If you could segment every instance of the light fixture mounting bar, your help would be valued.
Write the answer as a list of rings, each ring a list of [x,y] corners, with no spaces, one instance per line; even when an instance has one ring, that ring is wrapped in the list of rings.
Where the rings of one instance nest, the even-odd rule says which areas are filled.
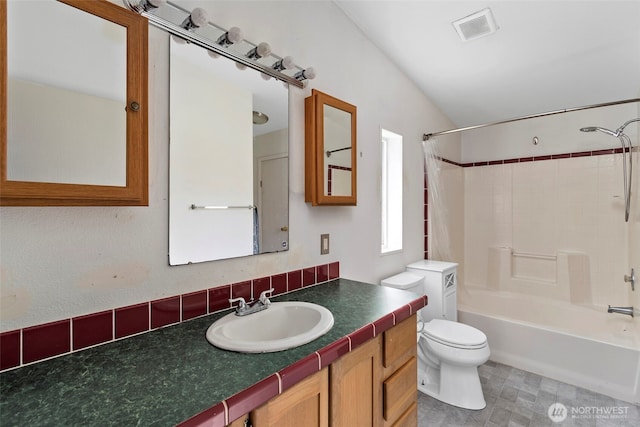
[[[123,0],[126,6],[135,12],[148,19],[149,23],[154,26],[186,40],[189,42],[225,57],[277,79],[299,88],[304,88],[304,83],[292,76],[282,73],[267,65],[256,62],[242,54],[221,46],[215,41],[201,35],[193,31],[189,31],[169,21],[141,8],[136,4],[134,5],[131,0]],[[188,16],[189,12],[174,4],[167,2],[168,5],[183,12]],[[215,28],[222,29],[211,22],[208,23]],[[274,58],[281,59],[277,55],[271,54]],[[302,70],[301,68],[296,66],[296,69]]]

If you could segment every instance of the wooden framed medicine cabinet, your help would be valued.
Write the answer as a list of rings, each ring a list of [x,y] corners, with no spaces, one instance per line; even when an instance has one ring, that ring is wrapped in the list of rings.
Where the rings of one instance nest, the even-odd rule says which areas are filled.
[[[146,18],[105,0],[86,1],[80,0],[48,0],[48,2],[0,2],[0,162],[0,206],[148,206],[148,22]],[[114,97],[105,92],[105,86],[88,78],[85,87],[74,87],[56,82],[42,81],[34,77],[37,70],[45,70],[48,76],[62,76],[73,84],[84,79],[76,77],[96,74],[117,75],[118,79],[113,86]],[[73,50],[76,44],[89,46],[103,62],[97,63]],[[27,46],[21,46],[24,28],[34,34],[37,39]],[[52,29],[59,31],[69,45],[63,45],[50,34]],[[50,56],[53,60],[47,63],[40,52],[60,47]],[[105,37],[98,43],[92,43],[89,32]],[[62,133],[54,135],[49,132],[54,128],[60,128]],[[22,61],[25,56],[36,58],[37,62]],[[20,17],[29,17],[29,22],[21,22]],[[6,49],[15,49],[15,56]],[[23,110],[27,115],[18,116]]]
[[[305,99],[305,202],[311,202],[313,206],[322,205],[338,205],[353,206],[357,205],[356,130],[356,114],[357,110],[355,106],[329,95],[313,89],[311,96]]]

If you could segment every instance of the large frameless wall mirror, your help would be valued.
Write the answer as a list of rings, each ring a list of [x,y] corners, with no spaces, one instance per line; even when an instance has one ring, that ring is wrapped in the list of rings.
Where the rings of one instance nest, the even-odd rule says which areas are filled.
[[[169,264],[178,265],[288,250],[288,86],[274,79],[265,80],[264,75],[256,70],[239,66],[232,60],[222,57],[213,58],[206,49],[190,44],[177,42],[175,37],[170,37],[170,145]]]
[[[314,89],[311,96],[305,100],[305,141],[305,201],[317,205],[357,205],[356,141],[356,107],[341,100]]]
[[[3,23],[2,46],[2,173],[2,205],[147,205],[147,43],[148,25],[146,19],[106,1],[50,0],[36,2],[9,0],[0,3],[0,17]]]

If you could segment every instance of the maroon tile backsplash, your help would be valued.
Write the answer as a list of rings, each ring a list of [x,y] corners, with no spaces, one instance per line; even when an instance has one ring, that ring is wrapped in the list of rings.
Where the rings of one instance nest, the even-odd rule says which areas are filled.
[[[207,290],[202,290],[204,291],[200,291],[182,295],[182,320],[187,320],[207,314]]]
[[[209,313],[211,313],[222,310],[230,308],[231,306],[228,300],[231,298],[231,289],[230,285],[226,285],[217,288],[209,289],[208,293],[209,301]]]
[[[0,370],[10,369],[20,365],[21,335],[21,331],[17,330],[0,334]]]
[[[99,344],[113,340],[113,311],[111,310],[78,317],[72,319],[73,331],[73,349],[76,350]]]
[[[254,279],[253,282],[253,299],[258,299],[261,293],[270,289],[271,289],[271,277],[262,277],[264,278]],[[275,288],[274,291],[275,293]]]
[[[235,283],[231,285],[231,298],[235,299],[241,297],[245,299],[245,301],[249,301],[253,299],[252,292],[252,286],[251,281],[245,281],[243,282]]]
[[[302,288],[302,270],[295,270],[297,271],[288,272],[287,274],[288,286],[288,290],[289,292]]]
[[[271,285],[274,290],[274,295],[282,294],[287,292],[287,273],[283,273],[277,275],[271,276]]]
[[[116,309],[115,312],[115,335],[117,339],[138,333],[144,332],[149,330],[149,302]]]
[[[181,307],[180,309],[181,300],[180,295],[151,302],[151,328],[154,329],[170,325],[171,324],[179,323],[181,319]]]
[[[328,264],[324,264],[231,284],[114,309],[12,331],[8,331],[0,334],[0,371],[11,369],[30,363],[119,339],[201,316],[230,308],[229,299],[242,296],[248,301],[258,297],[261,291],[274,287],[274,296],[338,278],[340,273],[339,262],[333,262]]]
[[[308,286],[313,284],[316,283],[316,267],[309,267],[302,270],[302,280],[303,286]]]
[[[23,362],[28,363],[67,353],[71,351],[71,321],[67,319],[23,329]]]

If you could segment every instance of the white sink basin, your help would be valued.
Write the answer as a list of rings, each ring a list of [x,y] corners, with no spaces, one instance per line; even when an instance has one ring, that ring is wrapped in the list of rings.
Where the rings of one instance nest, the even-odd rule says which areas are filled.
[[[274,302],[265,310],[244,316],[237,316],[235,312],[225,316],[212,324],[208,329],[206,335],[207,340],[215,346],[223,349],[248,353],[274,352],[296,347],[309,342],[325,334],[332,328],[334,321],[332,313],[326,308],[316,304],[304,302]]]

